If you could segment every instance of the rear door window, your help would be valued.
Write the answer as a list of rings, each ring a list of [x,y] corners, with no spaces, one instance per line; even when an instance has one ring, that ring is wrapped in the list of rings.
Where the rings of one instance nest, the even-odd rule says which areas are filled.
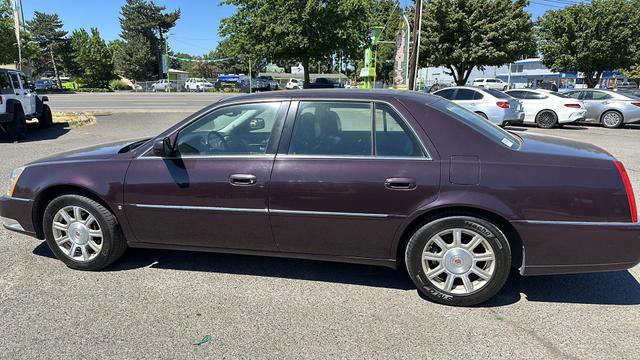
[[[507,94],[513,97],[520,99],[526,99],[527,97],[528,92],[524,91],[516,90],[512,91],[509,91]]]
[[[589,93],[593,94],[592,95],[592,99],[595,100],[603,100],[612,98],[613,97],[609,94],[602,92],[597,91],[593,91]]]
[[[19,80],[17,74],[18,73],[10,72],[9,74],[11,81],[13,85],[14,90],[17,91],[21,89]]]
[[[375,153],[376,156],[390,157],[421,157],[424,155],[417,140],[412,132],[396,112],[389,105],[376,103],[375,106],[375,142],[376,146]]]
[[[468,100],[472,100],[474,99],[475,91],[468,89],[461,88],[457,90],[454,100],[464,101]]]
[[[368,156],[372,156],[373,152],[372,145],[372,117],[371,104],[367,102],[323,102],[309,101],[300,103],[294,125],[293,132],[289,148],[289,154],[302,155]]]
[[[438,91],[434,94],[449,100],[453,100],[455,89],[443,89],[445,90]]]
[[[0,72],[0,93],[5,94],[13,94],[13,87],[9,78],[8,74],[5,72]]]

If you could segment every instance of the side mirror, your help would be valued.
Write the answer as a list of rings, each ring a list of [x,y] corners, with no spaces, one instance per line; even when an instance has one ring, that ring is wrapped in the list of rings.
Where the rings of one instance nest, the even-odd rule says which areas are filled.
[[[153,145],[153,154],[156,156],[163,157],[167,157],[172,156],[174,152],[169,137],[164,137],[166,138],[156,140]]]
[[[250,131],[264,129],[266,125],[265,124],[265,120],[262,118],[256,118],[251,120],[250,121],[249,126],[250,130],[249,128]]]
[[[30,92],[35,92],[36,90],[35,84],[31,83],[28,83],[28,89],[32,91]]]

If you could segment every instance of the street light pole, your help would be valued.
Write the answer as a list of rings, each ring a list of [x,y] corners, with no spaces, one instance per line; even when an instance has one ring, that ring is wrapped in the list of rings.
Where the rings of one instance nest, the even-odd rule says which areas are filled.
[[[166,34],[165,41],[165,53],[167,64],[167,87],[169,94],[171,91],[171,87],[169,69],[169,65],[168,46],[168,40],[169,34]]]
[[[422,0],[416,0],[416,5],[414,14],[413,35],[413,46],[411,50],[409,65],[409,83],[408,90],[415,90],[415,86],[416,70],[418,61],[417,57],[419,53],[418,52],[420,36],[421,25],[422,15]]]

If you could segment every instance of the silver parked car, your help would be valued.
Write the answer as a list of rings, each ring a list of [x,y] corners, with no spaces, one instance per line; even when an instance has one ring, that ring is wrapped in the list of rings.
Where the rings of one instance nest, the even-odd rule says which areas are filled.
[[[615,92],[610,90],[582,89],[577,90],[572,90],[565,93],[568,96],[577,99],[582,100],[585,105],[587,111],[584,121],[594,123],[601,123],[604,127],[611,128],[617,128],[629,123],[640,122],[640,98],[633,95]]]
[[[452,101],[500,126],[516,124],[522,124],[525,116],[522,104],[520,101],[502,92],[497,90],[485,88],[464,86],[456,86],[436,91],[434,94]]]

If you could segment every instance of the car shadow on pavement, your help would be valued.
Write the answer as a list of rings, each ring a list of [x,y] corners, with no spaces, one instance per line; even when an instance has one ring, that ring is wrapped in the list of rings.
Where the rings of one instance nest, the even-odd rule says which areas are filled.
[[[39,141],[46,140],[56,139],[62,136],[70,131],[69,123],[54,123],[52,127],[48,129],[41,129],[37,123],[28,123],[28,129],[26,139],[18,141],[19,143],[23,143]],[[0,143],[14,143],[15,141],[9,139],[4,131],[0,131]]]
[[[129,249],[124,257],[103,271],[113,272],[143,268],[165,269],[247,275],[338,283],[406,290],[417,290],[404,271],[394,270],[389,268],[364,265],[284,258],[182,251],[142,249]],[[628,271],[566,275],[522,277],[516,272],[512,273],[504,288],[492,299],[479,307],[500,307],[519,302],[523,294],[527,301],[586,304],[619,305],[640,305],[640,282]],[[44,241],[32,251],[37,255],[52,258],[55,257]]]
[[[165,269],[258,276],[338,283],[406,290],[416,289],[410,279],[401,272],[385,267],[296,259],[201,252],[143,249],[128,249],[122,258],[104,270],[114,272],[148,267],[156,269]],[[52,258],[55,257],[44,241],[32,251],[37,255]]]
[[[628,271],[611,272],[544,276],[537,276],[523,277],[516,273],[512,273],[505,286],[495,298],[479,306],[486,307],[497,307],[511,304],[520,301],[522,294],[530,302],[546,302],[611,305],[640,305],[640,282]]]

